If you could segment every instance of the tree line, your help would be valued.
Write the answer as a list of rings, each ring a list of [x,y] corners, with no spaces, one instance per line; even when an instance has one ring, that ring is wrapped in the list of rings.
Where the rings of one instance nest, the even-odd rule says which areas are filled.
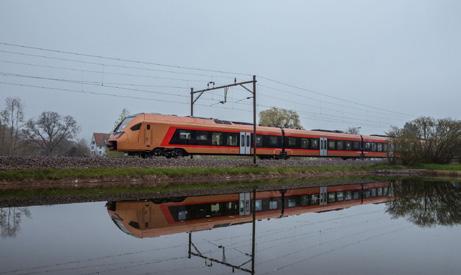
[[[77,135],[80,130],[79,126],[75,119],[71,116],[62,116],[56,112],[48,111],[43,112],[36,118],[25,120],[23,103],[21,99],[16,97],[9,97],[5,99],[4,108],[0,113],[0,154],[12,156],[23,155],[37,155],[54,156],[58,155],[69,156],[85,156],[89,155],[89,149],[84,139],[78,140]]]

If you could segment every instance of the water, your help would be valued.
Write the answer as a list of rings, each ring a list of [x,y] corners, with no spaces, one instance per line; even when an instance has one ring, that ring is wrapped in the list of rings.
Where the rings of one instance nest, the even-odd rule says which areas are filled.
[[[1,208],[0,274],[232,274],[232,265],[237,274],[251,273],[253,260],[255,274],[461,274],[460,250],[461,242],[461,183],[415,180],[401,180],[321,186],[256,192],[256,208],[255,235],[252,234],[253,224],[251,191],[217,195],[159,198],[137,201],[117,201],[6,208]],[[254,236],[256,245],[253,258],[252,241]]]

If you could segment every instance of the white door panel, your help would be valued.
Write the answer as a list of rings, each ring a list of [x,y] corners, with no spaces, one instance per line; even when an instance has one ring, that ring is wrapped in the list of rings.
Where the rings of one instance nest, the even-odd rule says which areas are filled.
[[[328,142],[327,138],[320,138],[320,156],[327,156],[328,154],[327,147],[328,149]]]
[[[247,154],[251,154],[251,133],[247,132],[240,132],[240,154],[244,155]]]

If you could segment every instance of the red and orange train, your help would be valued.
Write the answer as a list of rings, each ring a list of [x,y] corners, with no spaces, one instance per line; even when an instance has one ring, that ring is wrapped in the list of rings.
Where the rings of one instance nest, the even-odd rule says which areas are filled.
[[[253,125],[251,124],[214,119],[210,118],[184,117],[169,115],[143,113],[127,117],[115,128],[108,141],[109,149],[145,157],[154,156],[160,156],[173,157],[198,154],[211,155],[249,155],[253,153]],[[258,126],[256,133],[256,154],[262,158],[285,158],[294,156],[315,157],[368,158],[386,158],[391,152],[388,138],[381,136],[347,134],[335,131],[290,129]]]

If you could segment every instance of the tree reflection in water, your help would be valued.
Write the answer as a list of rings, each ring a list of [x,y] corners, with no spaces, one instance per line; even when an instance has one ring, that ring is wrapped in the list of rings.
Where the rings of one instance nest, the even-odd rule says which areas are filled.
[[[11,207],[9,208],[0,208],[0,236],[3,238],[11,237],[15,237],[20,230],[20,226],[23,216],[30,218],[31,214],[28,208],[20,207]]]
[[[393,184],[394,200],[387,202],[387,212],[394,218],[406,217],[411,222],[422,227],[430,227],[438,225],[455,225],[461,223],[461,184],[457,183],[437,181],[403,180]]]

